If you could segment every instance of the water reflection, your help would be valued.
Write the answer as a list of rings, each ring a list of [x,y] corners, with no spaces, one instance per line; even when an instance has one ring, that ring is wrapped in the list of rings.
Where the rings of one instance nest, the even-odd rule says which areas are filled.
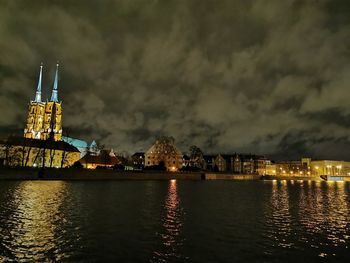
[[[66,255],[60,251],[59,243],[62,241],[58,235],[58,229],[66,220],[60,212],[60,206],[65,194],[66,183],[61,181],[56,181],[46,182],[42,181],[38,182],[25,181],[18,184],[13,193],[10,210],[2,213],[1,224],[3,227],[1,230],[2,242],[6,248],[6,254],[8,259],[13,259],[16,261],[41,261],[49,258],[57,260],[63,259]]]
[[[305,262],[318,262],[321,257],[331,258],[327,261],[347,262],[349,253],[350,239],[350,183],[300,181],[287,181],[231,182],[193,182],[175,181],[99,182],[4,182],[0,182],[0,262],[15,261],[39,262],[43,261],[100,262],[185,262],[230,262],[234,261],[249,262],[287,262],[291,260]],[[109,192],[101,191],[107,188],[114,190]]]
[[[346,191],[349,184],[342,182],[325,182],[321,183],[314,183],[313,187],[307,187],[304,185],[300,199],[300,207],[299,212],[300,222],[303,228],[302,240],[309,240],[311,236],[319,241],[312,247],[319,248],[327,248],[318,255],[322,257],[331,255],[335,256],[334,249],[331,254],[329,248],[341,247],[349,241],[348,230],[348,226],[350,217],[349,202],[346,200],[348,195]]]
[[[175,258],[179,259],[183,255],[178,251],[183,243],[183,240],[181,236],[181,232],[183,224],[183,210],[180,205],[180,200],[177,191],[177,180],[169,180],[168,191],[164,206],[164,215],[162,219],[162,226],[163,230],[160,234],[162,245],[160,250],[154,252],[154,254],[152,262],[157,262],[161,261],[165,262],[170,259]]]
[[[277,245],[277,246],[285,248],[290,248],[293,244],[292,240],[290,237],[292,230],[291,223],[292,225],[292,220],[290,211],[289,198],[289,194],[286,180],[279,181],[281,182],[273,181],[272,185],[270,201],[266,210],[266,223],[268,228],[267,235],[269,239],[273,242],[273,246]]]

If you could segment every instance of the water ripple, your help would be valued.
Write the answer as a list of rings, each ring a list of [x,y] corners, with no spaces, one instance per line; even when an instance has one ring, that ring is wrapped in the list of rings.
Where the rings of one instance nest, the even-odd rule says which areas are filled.
[[[348,260],[350,241],[350,183],[300,181],[262,182],[184,182],[175,180],[167,182],[146,181],[134,182],[71,182],[51,181],[1,182],[0,187],[0,262],[53,262],[57,261],[122,262],[228,262],[234,261],[249,262],[278,262],[294,260],[304,262],[329,260],[342,262]]]

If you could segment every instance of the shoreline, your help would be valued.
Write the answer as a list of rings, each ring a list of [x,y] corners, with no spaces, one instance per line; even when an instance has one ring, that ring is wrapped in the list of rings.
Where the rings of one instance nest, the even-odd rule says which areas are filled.
[[[85,169],[65,168],[61,169],[51,168],[39,169],[41,168],[15,167],[0,167],[0,180],[58,180],[71,181],[78,180],[82,181],[105,180],[174,180],[189,180],[196,181],[207,180],[211,181],[220,180],[252,181],[261,180],[271,181],[275,180],[280,181],[326,181],[320,177],[308,176],[279,176],[248,174],[242,174],[224,173],[207,171],[197,172],[174,172],[152,171],[121,171],[106,169]],[[350,177],[343,179],[343,181],[350,181]]]
[[[172,179],[181,180],[190,180],[194,181],[207,180],[261,180],[262,176],[260,175],[233,174],[203,171],[204,172],[175,172],[153,171],[120,171],[108,169],[88,169],[62,168],[64,169],[48,168],[42,169],[38,168],[16,167],[17,168],[7,167],[0,167],[0,180],[58,180],[84,180],[88,181],[93,180],[174,180]]]

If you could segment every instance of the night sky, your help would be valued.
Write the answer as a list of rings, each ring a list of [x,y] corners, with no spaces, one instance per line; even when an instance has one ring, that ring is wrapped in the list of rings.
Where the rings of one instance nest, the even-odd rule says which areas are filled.
[[[63,130],[70,136],[89,140],[94,139],[118,151],[134,152],[148,149],[158,135],[173,136],[181,150],[186,151],[193,143],[208,153],[229,153],[238,152],[264,154],[277,159],[289,159],[302,157],[350,159],[350,2],[346,0],[305,0],[301,1],[279,0],[182,0],[106,0],[102,1],[0,0],[0,134],[23,133],[28,101],[34,99],[40,63],[44,63],[43,81],[45,93],[51,92],[56,60],[60,61],[59,97],[63,102]]]

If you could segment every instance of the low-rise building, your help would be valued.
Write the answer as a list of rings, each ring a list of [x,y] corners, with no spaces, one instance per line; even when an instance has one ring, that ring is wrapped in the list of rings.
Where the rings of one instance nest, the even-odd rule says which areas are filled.
[[[304,163],[300,160],[292,160],[288,161],[277,161],[276,164],[276,175],[281,176],[301,176],[310,175],[307,164]]]
[[[121,162],[115,155],[113,151],[114,150],[100,150],[98,154],[88,152],[84,157],[79,160],[80,164],[85,168],[90,169],[95,169],[99,167],[110,168],[114,167],[116,165],[121,164]]]
[[[210,155],[203,155],[204,163],[204,170],[214,170],[215,168],[215,161],[216,155],[212,155],[212,154]]]
[[[345,161],[331,160],[313,160],[310,158],[302,158],[301,160],[285,161],[280,161],[276,162],[275,172],[272,168],[269,172],[265,173],[271,175],[286,176],[314,176],[318,177],[322,175],[343,176],[350,176],[350,162]]]
[[[3,165],[12,166],[39,167],[47,167],[62,168],[71,166],[80,159],[80,153],[77,148],[63,141],[33,139],[22,137],[9,137],[8,139],[0,143],[0,157],[2,160]]]
[[[328,160],[312,160],[310,164],[311,168],[311,175],[316,176],[327,175],[338,176],[350,176],[350,162],[346,161]]]
[[[70,137],[64,136],[62,136],[62,140],[75,147],[80,151],[80,157],[82,158],[88,151],[88,146],[87,142],[83,140]]]
[[[276,164],[274,164],[270,163],[272,164],[267,164],[265,168],[265,172],[264,175],[276,175],[276,168],[277,170],[276,166],[277,168]]]
[[[137,152],[135,153],[131,156],[132,164],[135,169],[143,169],[145,165],[145,153],[143,152]]]
[[[263,175],[266,174],[266,166],[271,164],[270,160],[262,156],[255,155],[249,154],[238,154],[228,154],[208,155],[204,155],[204,159],[206,164],[205,169],[214,171],[235,173],[240,174],[259,174]]]

